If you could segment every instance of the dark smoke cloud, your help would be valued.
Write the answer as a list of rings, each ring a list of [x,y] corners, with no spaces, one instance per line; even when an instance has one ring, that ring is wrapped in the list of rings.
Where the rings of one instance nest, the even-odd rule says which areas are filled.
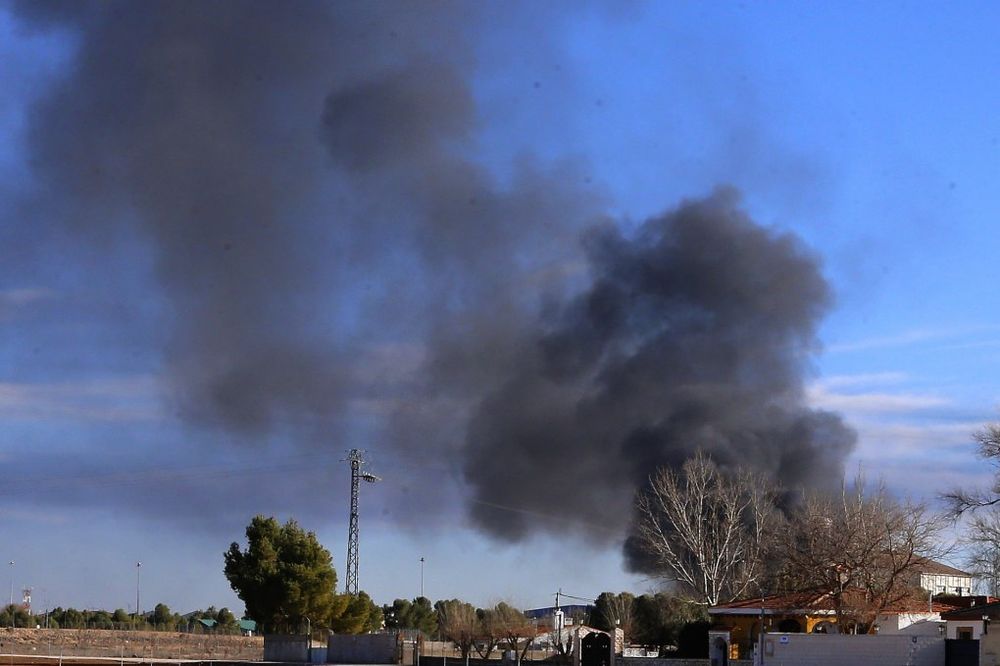
[[[803,395],[803,375],[815,346],[815,328],[831,297],[814,258],[795,237],[762,229],[738,208],[735,192],[723,190],[706,199],[690,201],[662,216],[648,220],[631,236],[610,224],[592,229],[585,237],[589,267],[588,285],[578,297],[555,306],[533,331],[524,352],[475,410],[466,444],[463,472],[477,499],[472,516],[489,532],[507,538],[522,538],[536,523],[529,516],[495,508],[499,506],[545,507],[571,529],[620,525],[629,515],[634,492],[658,465],[676,466],[699,449],[726,466],[748,465],[767,472],[791,488],[824,486],[842,477],[844,459],[854,444],[854,436],[837,415],[808,408]]]
[[[490,23],[471,5],[303,2],[24,3],[15,7],[26,27],[65,30],[79,42],[72,67],[30,114],[31,167],[45,193],[36,204],[43,216],[112,251],[125,235],[146,243],[171,317],[162,355],[172,401],[206,441],[217,429],[254,443],[295,424],[300,448],[340,451],[366,422],[393,463],[419,469],[431,460],[455,473],[475,524],[492,535],[515,540],[540,527],[623,535],[634,491],[657,464],[676,464],[699,447],[726,464],[750,463],[792,484],[819,484],[838,475],[854,438],[836,416],[806,408],[802,388],[816,325],[831,300],[815,259],[792,237],[761,229],[741,212],[731,191],[690,202],[626,235],[614,221],[595,226],[604,205],[579,162],[540,166],[527,155],[501,180],[473,158],[479,117],[471,86],[474,34]],[[434,475],[408,486],[402,473],[383,491],[397,496],[390,510],[398,520],[453,498],[456,488]],[[197,484],[164,484],[162,491],[198,501]]]

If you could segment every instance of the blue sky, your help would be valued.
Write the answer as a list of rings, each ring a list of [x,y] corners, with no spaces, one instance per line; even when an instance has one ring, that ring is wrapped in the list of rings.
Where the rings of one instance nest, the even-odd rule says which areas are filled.
[[[985,483],[990,470],[974,457],[970,432],[996,415],[1000,331],[995,292],[1000,125],[994,5],[735,3],[638,3],[619,6],[532,5],[436,8],[425,24],[387,4],[366,20],[410,27],[393,31],[413,51],[450,61],[467,83],[475,118],[458,139],[460,153],[502,188],[532,173],[571,174],[573,203],[599,210],[623,230],[725,183],[740,189],[744,210],[764,226],[797,234],[819,259],[836,301],[818,327],[818,347],[805,380],[810,405],[839,412],[860,436],[845,468],[883,477],[899,493],[930,499],[951,485]],[[28,144],[37,101],[48,99],[79,67],[80,36],[64,26],[26,28],[8,4],[0,7],[0,272],[0,454],[5,476],[0,502],[4,561],[14,560],[13,585],[35,587],[35,604],[113,608],[134,603],[135,560],[142,560],[142,598],[182,611],[205,606],[240,605],[222,576],[221,554],[255,512],[297,517],[330,548],[341,579],[346,536],[348,476],[343,449],[365,447],[384,483],[363,489],[361,585],[381,603],[418,594],[421,556],[427,596],[542,606],[558,588],[579,597],[622,588],[646,592],[656,581],[624,572],[618,543],[553,533],[511,543],[484,536],[463,517],[461,471],[439,451],[402,454],[378,444],[390,417],[379,383],[420,367],[421,340],[365,324],[401,294],[422,303],[437,282],[395,283],[418,259],[376,235],[372,269],[326,263],[313,284],[295,284],[304,302],[322,303],[314,315],[295,320],[301,338],[359,364],[373,389],[348,401],[322,450],[295,442],[324,438],[328,422],[303,412],[280,413],[264,436],[204,419],[173,387],[178,349],[189,343],[184,322],[201,301],[176,299],[168,287],[182,280],[122,205],[101,210],[116,219],[98,224],[64,224],[65,212],[39,204],[52,196]],[[295,204],[302,219],[321,218],[346,196],[378,220],[380,205],[357,194],[372,183],[319,185]],[[328,229],[303,239],[306,258],[344,241]],[[330,331],[358,331],[378,343],[359,352]],[[550,245],[557,262],[577,240],[560,236]],[[275,103],[300,108],[292,82]],[[299,166],[306,175],[326,167],[320,156]],[[327,284],[337,284],[335,308],[322,299]],[[443,39],[433,21],[438,10],[448,15]],[[422,315],[400,309],[421,332]],[[551,502],[572,506],[574,497],[557,496]],[[288,114],[289,136],[300,130]],[[448,279],[462,281],[458,263]]]

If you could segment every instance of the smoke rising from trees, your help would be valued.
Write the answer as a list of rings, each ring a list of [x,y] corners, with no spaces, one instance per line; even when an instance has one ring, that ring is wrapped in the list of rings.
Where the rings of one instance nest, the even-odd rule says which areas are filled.
[[[656,465],[677,465],[700,449],[723,465],[750,464],[792,486],[837,482],[854,436],[837,415],[808,408],[802,391],[818,323],[832,300],[815,258],[795,237],[761,228],[740,208],[737,193],[726,189],[689,201],[626,232],[626,222],[605,218],[603,195],[586,181],[585,165],[569,160],[551,166],[527,156],[501,178],[474,157],[480,119],[472,82],[475,60],[469,41],[488,21],[470,6],[345,3],[27,3],[15,6],[25,27],[65,30],[78,41],[72,66],[32,110],[29,131],[30,164],[42,191],[36,210],[88,240],[112,249],[121,235],[146,242],[171,316],[163,357],[170,395],[186,422],[253,440],[293,423],[308,423],[311,433],[298,445],[340,451],[364,424],[376,423],[377,443],[400,461],[449,460],[475,525],[493,536],[519,540],[537,529],[564,529],[601,539],[622,537],[635,493]],[[393,510],[398,517],[436,500],[408,493]]]

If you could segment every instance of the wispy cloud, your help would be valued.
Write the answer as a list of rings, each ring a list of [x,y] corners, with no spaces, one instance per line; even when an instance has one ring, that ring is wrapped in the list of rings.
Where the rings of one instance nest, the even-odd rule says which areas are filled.
[[[56,292],[47,288],[35,287],[0,289],[0,321],[9,320],[32,306],[56,298]]]
[[[91,421],[146,421],[159,419],[161,415],[157,383],[154,377],[147,375],[131,375],[72,382],[30,383],[0,382],[0,417],[13,420],[72,419]]]
[[[871,413],[910,412],[952,405],[950,400],[941,396],[922,394],[877,392],[855,393],[840,393],[831,391],[821,385],[812,385],[807,390],[807,396],[811,404],[820,408],[851,413]]]
[[[839,388],[851,388],[863,386],[880,386],[900,384],[910,379],[910,375],[902,372],[880,372],[878,373],[868,373],[844,375],[834,375],[820,379],[814,383],[828,389]]]
[[[830,344],[825,348],[828,353],[843,353],[865,351],[874,349],[906,346],[935,341],[943,341],[988,333],[1000,332],[1000,325],[992,324],[944,328],[921,328],[904,331],[896,334]],[[955,345],[973,344],[982,341],[970,341],[966,343],[957,340],[952,344],[946,347],[951,347]]]
[[[50,299],[55,297],[56,292],[48,288],[34,287],[22,288],[4,289],[0,290],[0,307],[17,307],[27,305],[41,301]]]

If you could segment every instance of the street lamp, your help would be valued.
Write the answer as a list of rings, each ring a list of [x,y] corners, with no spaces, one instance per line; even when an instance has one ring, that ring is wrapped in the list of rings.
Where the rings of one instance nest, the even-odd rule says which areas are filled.
[[[425,558],[421,556],[420,561],[420,596],[424,598],[424,566]]]
[[[9,561],[10,569],[10,595],[9,606],[8,608],[11,615],[11,628],[14,628],[15,617],[13,599],[13,576],[15,561]]]
[[[140,614],[140,579],[141,561],[137,561],[136,566],[136,612],[135,619],[137,625]]]

